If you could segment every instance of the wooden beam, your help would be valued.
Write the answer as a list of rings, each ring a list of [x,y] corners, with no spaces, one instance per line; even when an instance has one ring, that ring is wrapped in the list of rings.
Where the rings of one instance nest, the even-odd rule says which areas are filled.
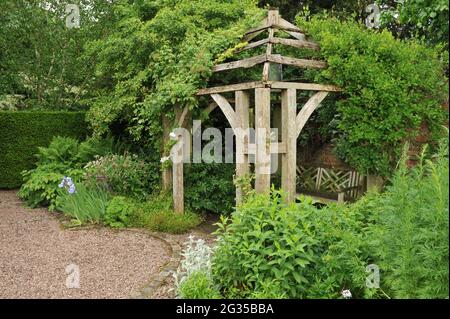
[[[270,191],[270,159],[271,159],[269,146],[270,144],[270,88],[255,88],[255,134],[257,149],[256,148],[255,175],[255,191],[258,193],[268,194]]]
[[[310,41],[302,40],[288,39],[275,37],[270,40],[271,43],[275,44],[279,44],[286,45],[297,48],[306,48],[314,50],[320,50],[320,46],[316,43]]]
[[[248,145],[249,140],[249,136],[247,135],[249,126],[249,110],[250,100],[249,93],[244,91],[236,91],[235,96],[236,103],[235,108],[235,112],[238,123],[238,130],[235,130],[236,140],[236,177],[241,178],[249,173],[249,166],[248,155],[244,151],[246,145]],[[241,186],[236,186],[236,205],[242,204],[243,199],[243,195]]]
[[[287,202],[292,202],[295,200],[296,192],[296,159],[297,145],[296,122],[297,110],[296,93],[295,89],[282,90],[281,96],[282,120],[282,139],[286,147],[286,151],[282,156],[282,176],[281,187],[286,193],[286,198]]]
[[[267,19],[267,23],[270,25],[279,24],[280,17],[279,12],[276,8],[275,10],[269,10],[268,12]]]
[[[185,106],[179,118],[178,119],[177,123],[178,127],[185,127],[184,123],[189,110],[189,107],[187,106]]]
[[[278,63],[288,65],[305,68],[316,68],[320,69],[325,68],[327,67],[327,63],[323,61],[300,59],[271,54],[271,55],[267,56],[267,60],[270,62]]]
[[[280,30],[283,30],[290,35],[298,40],[306,40],[306,37],[302,30],[300,29],[295,25],[282,18],[280,18],[279,23],[279,25],[285,29],[283,29]]]
[[[235,51],[237,53],[243,52],[243,51],[255,48],[266,44],[269,43],[269,38],[266,38],[255,42],[249,43],[244,47]]]
[[[329,92],[324,91],[320,91],[316,93],[306,102],[306,103],[302,108],[296,117],[296,136],[297,138],[300,134],[304,126],[314,111],[320,104],[325,98],[328,94]]]
[[[310,83],[288,82],[273,81],[266,83],[273,89],[292,89],[305,90],[318,91],[339,92],[343,90],[338,87],[333,85],[329,85]]]
[[[226,98],[219,94],[210,94],[213,99],[218,105],[224,114],[233,130],[237,128],[239,124],[238,120],[235,113],[230,104],[226,99]]]
[[[264,64],[263,71],[262,81],[267,81],[269,80],[270,62],[265,62]],[[272,43],[269,42],[266,48],[266,58],[272,54]],[[269,41],[273,38],[274,34],[274,31],[271,27],[269,30]],[[272,19],[274,19],[278,16],[276,14],[274,18],[273,16]],[[271,13],[269,10],[269,14]]]
[[[212,68],[212,72],[217,72],[235,69],[238,68],[248,68],[264,62],[266,61],[266,56],[267,55],[263,54],[257,56],[240,60],[221,64],[216,65]]]
[[[248,30],[244,36],[243,35],[242,41],[247,42],[251,40],[256,37],[267,29],[267,17],[260,22],[260,23],[258,27]]]
[[[184,183],[183,160],[183,140],[184,139],[180,138],[177,143],[172,150],[172,159],[173,181],[173,205],[175,213],[182,214],[184,213]]]
[[[218,93],[232,92],[242,90],[246,90],[265,87],[266,85],[264,82],[260,81],[254,81],[252,82],[234,84],[221,86],[202,89],[197,92],[197,95],[206,95]]]

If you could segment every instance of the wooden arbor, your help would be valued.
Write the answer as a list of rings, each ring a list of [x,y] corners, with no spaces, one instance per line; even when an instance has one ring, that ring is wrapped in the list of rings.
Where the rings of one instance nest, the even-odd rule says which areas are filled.
[[[214,65],[213,72],[220,72],[240,68],[248,68],[263,63],[263,72],[261,81],[256,81],[201,89],[197,95],[210,95],[215,103],[209,112],[215,107],[219,106],[233,129],[236,137],[236,178],[242,177],[249,173],[249,167],[248,154],[255,154],[255,190],[259,193],[268,193],[270,189],[270,169],[271,153],[282,153],[282,188],[286,192],[288,201],[295,201],[296,191],[296,162],[297,138],[311,115],[330,92],[341,91],[337,86],[309,83],[270,81],[271,64],[280,64],[303,68],[312,68],[321,69],[327,67],[327,63],[323,61],[293,58],[274,54],[272,50],[274,45],[285,45],[297,48],[305,48],[313,50],[320,50],[319,45],[307,39],[305,34],[296,26],[281,18],[277,10],[269,10],[268,15],[257,28],[248,31],[242,39],[247,44],[240,50],[247,50],[262,46],[267,46],[265,54],[227,63]],[[271,92],[281,90],[281,133],[282,141],[277,143],[269,143],[271,130],[270,126]],[[178,168],[174,168],[174,206],[177,211],[182,210],[182,189],[182,177]],[[255,138],[255,143],[250,143],[248,131],[249,125],[250,92],[254,90],[255,110],[254,118]],[[297,114],[297,90],[316,91]],[[234,92],[235,98],[235,109],[222,94],[227,92]],[[249,42],[264,32],[268,32],[268,37],[257,41]],[[275,32],[286,32],[291,38],[276,37]],[[239,186],[236,191],[236,201],[240,203],[242,196]]]

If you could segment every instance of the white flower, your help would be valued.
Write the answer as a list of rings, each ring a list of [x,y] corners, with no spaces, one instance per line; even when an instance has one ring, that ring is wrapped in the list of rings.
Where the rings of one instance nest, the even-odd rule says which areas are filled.
[[[352,298],[352,295],[350,290],[343,290],[341,293],[344,298],[347,299]]]
[[[176,139],[177,137],[176,133],[175,132],[171,132],[169,135],[170,138],[172,139]]]
[[[166,161],[170,160],[170,156],[165,156],[161,158],[160,161],[162,163],[166,162]]]

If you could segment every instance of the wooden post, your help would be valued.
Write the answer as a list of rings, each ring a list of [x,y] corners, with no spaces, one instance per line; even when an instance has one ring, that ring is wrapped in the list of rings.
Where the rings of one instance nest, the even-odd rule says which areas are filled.
[[[178,142],[172,149],[172,157],[173,179],[173,204],[175,213],[182,214],[184,213],[184,183],[183,160],[183,149],[184,147],[182,138],[179,138]]]
[[[162,171],[162,187],[163,191],[168,192],[170,191],[172,184],[172,170],[169,168],[164,168]],[[166,115],[162,115],[163,138],[163,148],[169,141],[170,140],[169,135],[171,127],[170,120]],[[162,149],[160,154],[164,155],[164,149]]]
[[[249,105],[250,101],[248,92],[243,91],[235,91],[235,111],[238,128],[235,132],[236,138],[236,178],[240,178],[244,176],[249,173],[249,169],[248,154],[245,153],[244,150],[248,145],[249,138],[248,134],[249,122]],[[243,196],[241,187],[238,185],[236,188],[236,205],[242,203]]]
[[[281,96],[282,110],[282,140],[286,146],[286,152],[282,154],[282,188],[286,193],[286,200],[290,202],[294,201],[296,196],[296,152],[297,148],[296,119],[297,112],[296,111],[296,89],[288,89],[286,90],[282,90]]]
[[[270,88],[257,88],[255,91],[255,139],[256,149],[255,172],[255,191],[258,193],[264,193],[268,194],[270,191],[270,127]]]

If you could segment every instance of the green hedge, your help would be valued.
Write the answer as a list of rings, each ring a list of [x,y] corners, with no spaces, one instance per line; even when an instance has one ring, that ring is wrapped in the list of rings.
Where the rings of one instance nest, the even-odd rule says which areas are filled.
[[[42,111],[0,111],[0,188],[18,188],[22,183],[21,171],[33,168],[36,159],[34,154],[36,154],[39,146],[48,146],[51,140],[55,136],[68,136],[78,138],[84,138],[87,133],[87,126],[85,122],[85,112],[72,112],[62,111],[58,112]]]

